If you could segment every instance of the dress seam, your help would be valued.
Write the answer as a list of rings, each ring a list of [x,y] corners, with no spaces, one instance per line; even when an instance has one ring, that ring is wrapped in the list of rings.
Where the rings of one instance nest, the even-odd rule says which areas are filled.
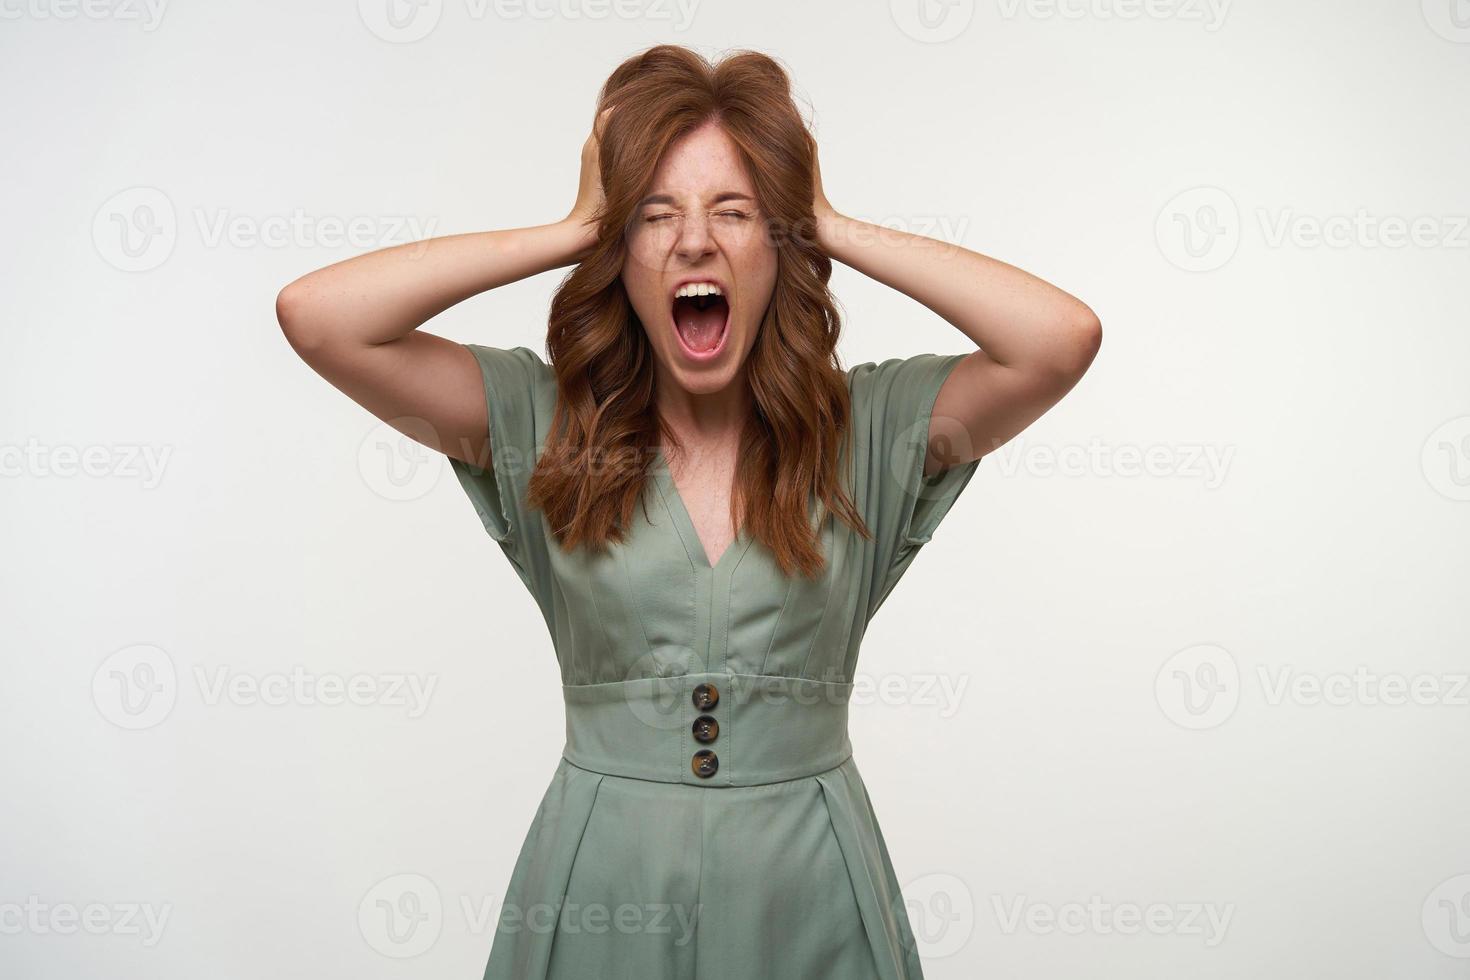
[[[702,671],[690,672],[690,676],[703,676],[739,678],[749,678],[759,680],[797,681],[835,687],[848,687],[853,686],[852,682],[840,682],[825,680],[792,674],[754,673],[730,671]],[[563,684],[562,688],[583,689],[617,686],[641,681],[668,680],[668,677],[658,676],[579,684]]]
[[[717,789],[750,789],[796,782],[826,775],[841,768],[853,759],[855,753],[849,752],[842,760],[831,766],[813,773],[760,783],[739,784],[723,783],[708,785],[652,779],[642,777],[610,773],[584,767],[563,756],[561,760],[571,767],[586,773],[608,779],[622,779],[658,785],[686,787],[693,791],[707,791]]]
[[[640,632],[643,638],[645,651],[650,658],[654,658],[653,647],[649,637],[642,604],[632,587],[634,579],[628,564],[628,552],[624,549],[620,556],[624,582],[628,588],[631,602]],[[598,621],[601,622],[600,612]]]
[[[663,483],[664,471],[657,469],[653,475],[653,481],[666,515],[690,566],[691,574],[687,605],[689,615],[693,617],[696,628],[699,620],[697,597],[699,574],[699,563],[695,559],[685,535]],[[706,634],[705,658],[707,657],[709,640]]]
[[[759,670],[764,674],[772,651],[789,603],[794,584],[794,579],[788,579],[786,590],[783,598],[783,602],[771,629],[771,638],[763,657]],[[805,662],[804,658],[803,669],[804,673]]]

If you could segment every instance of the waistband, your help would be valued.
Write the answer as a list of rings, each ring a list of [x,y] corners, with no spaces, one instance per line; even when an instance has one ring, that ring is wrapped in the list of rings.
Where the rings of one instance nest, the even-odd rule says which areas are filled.
[[[846,723],[853,685],[777,676],[724,673],[693,673],[589,685],[563,685],[567,738],[563,756],[577,767],[610,775],[708,787],[752,786],[811,776],[840,765],[853,754]]]

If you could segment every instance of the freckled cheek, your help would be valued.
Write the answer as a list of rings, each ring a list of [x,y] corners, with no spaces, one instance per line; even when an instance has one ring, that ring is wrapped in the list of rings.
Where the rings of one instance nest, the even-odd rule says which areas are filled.
[[[641,282],[659,277],[671,262],[672,249],[668,243],[661,241],[657,232],[639,231],[628,235],[625,241],[625,278],[637,276]]]
[[[736,270],[738,292],[742,313],[741,319],[753,330],[757,329],[763,319],[772,297],[777,274],[776,260],[773,254],[751,254]]]
[[[625,273],[623,279],[624,288],[634,312],[652,339],[656,342],[663,332],[661,328],[666,325],[668,314],[663,301],[656,288],[656,284],[649,281],[640,281],[636,276]]]
[[[651,267],[644,256],[638,255],[633,248],[631,239],[624,258],[624,265],[621,275],[624,290],[635,311],[642,317],[653,315],[663,303],[662,290],[662,278],[658,269]]]

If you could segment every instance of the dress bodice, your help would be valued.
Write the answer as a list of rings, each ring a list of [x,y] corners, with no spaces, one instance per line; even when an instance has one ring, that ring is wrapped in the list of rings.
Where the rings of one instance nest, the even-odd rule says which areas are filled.
[[[551,635],[565,686],[610,683],[646,677],[715,672],[800,678],[829,683],[850,683],[866,626],[974,473],[978,462],[961,463],[927,479],[922,472],[930,417],[941,383],[964,354],[924,354],[856,365],[847,371],[853,437],[842,462],[853,500],[873,535],[869,540],[831,517],[821,527],[825,566],[816,578],[783,575],[771,552],[741,531],[712,568],[707,562],[692,521],[660,453],[651,464],[643,501],[624,540],[600,552],[561,549],[541,513],[525,505],[526,487],[548,430],[558,393],[552,368],[525,346],[509,349],[470,345],[481,366],[489,415],[492,464],[488,472],[453,459],[454,470],[489,534],[498,543],[541,609]]]

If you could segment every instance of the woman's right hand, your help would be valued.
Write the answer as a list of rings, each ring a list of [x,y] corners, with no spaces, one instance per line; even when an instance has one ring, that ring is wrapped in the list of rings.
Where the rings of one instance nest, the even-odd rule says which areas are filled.
[[[289,343],[316,372],[378,418],[429,448],[483,468],[490,463],[487,410],[480,365],[466,346],[418,328],[428,319],[476,294],[585,259],[597,242],[597,214],[604,202],[599,173],[599,147],[605,110],[583,148],[580,185],[575,205],[566,219],[533,227],[452,235],[380,249],[311,272],[283,288],[276,300],[277,319]]]
[[[578,193],[567,220],[588,223],[595,222],[605,199],[600,176],[600,142],[611,107],[600,113],[582,149]]]

